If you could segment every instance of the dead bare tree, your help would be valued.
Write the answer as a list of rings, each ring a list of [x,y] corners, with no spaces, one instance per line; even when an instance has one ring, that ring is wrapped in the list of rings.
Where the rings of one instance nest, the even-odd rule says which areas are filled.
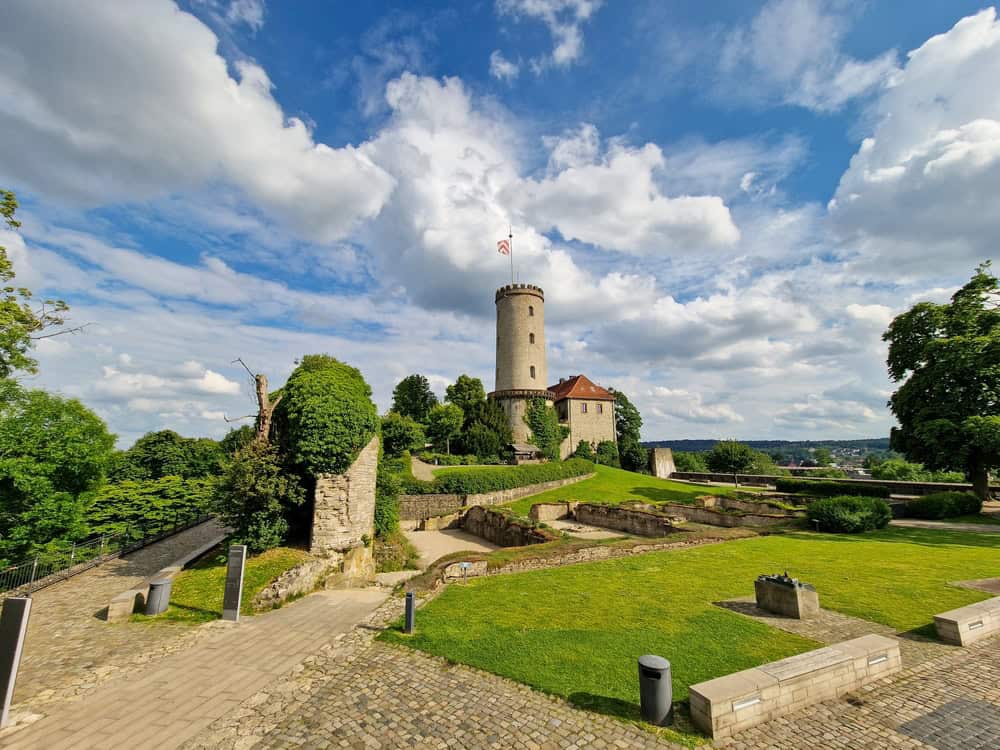
[[[268,392],[268,381],[265,375],[258,373],[254,374],[241,358],[237,358],[233,363],[240,363],[248,373],[253,381],[258,407],[257,415],[248,415],[231,420],[227,418],[226,421],[235,421],[255,416],[255,442],[259,444],[266,444],[269,440],[270,432],[274,411],[281,399],[281,394],[272,402]]]

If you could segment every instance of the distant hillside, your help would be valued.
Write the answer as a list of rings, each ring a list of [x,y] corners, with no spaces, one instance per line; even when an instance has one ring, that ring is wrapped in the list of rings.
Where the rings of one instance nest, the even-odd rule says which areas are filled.
[[[791,452],[797,450],[808,450],[814,448],[825,447],[835,451],[848,451],[857,450],[865,452],[880,452],[889,451],[889,438],[879,438],[848,440],[821,440],[799,441],[775,440],[744,440],[740,441],[755,449],[767,452],[774,451]],[[667,447],[673,450],[695,452],[711,450],[718,441],[713,439],[684,439],[682,440],[671,440],[649,441],[641,443],[646,447]]]

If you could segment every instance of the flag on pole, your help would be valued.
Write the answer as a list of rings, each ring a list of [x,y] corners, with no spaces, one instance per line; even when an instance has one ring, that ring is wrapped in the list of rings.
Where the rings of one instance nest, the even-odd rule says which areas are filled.
[[[497,248],[499,253],[503,255],[510,255],[510,242],[507,238],[497,242]]]

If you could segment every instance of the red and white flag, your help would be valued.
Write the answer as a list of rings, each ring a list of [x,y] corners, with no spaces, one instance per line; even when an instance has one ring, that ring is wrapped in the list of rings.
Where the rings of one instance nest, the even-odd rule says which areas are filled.
[[[497,249],[499,254],[506,255],[510,255],[510,242],[507,238],[497,242]]]

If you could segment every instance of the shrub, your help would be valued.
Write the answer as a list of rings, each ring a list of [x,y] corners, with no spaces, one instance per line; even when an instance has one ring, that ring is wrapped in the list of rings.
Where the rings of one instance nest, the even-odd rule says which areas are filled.
[[[91,534],[108,534],[124,532],[127,527],[135,530],[144,525],[150,530],[173,523],[176,518],[190,518],[195,515],[212,511],[217,478],[183,479],[179,477],[165,477],[160,479],[143,481],[128,481],[105,485],[98,493],[86,516]]]
[[[607,466],[614,467],[620,467],[620,461],[617,445],[611,441],[603,441],[598,444],[596,453],[597,463]]]
[[[440,476],[431,482],[423,482],[416,480],[403,480],[403,490],[409,494],[474,494],[515,488],[588,474],[594,471],[593,463],[582,459],[572,458],[565,461],[509,467],[487,467],[465,470]]]
[[[395,466],[380,460],[377,473],[375,510],[374,511],[374,528],[376,537],[385,538],[399,529],[399,519],[398,496],[402,483],[400,476],[394,470]]]
[[[948,491],[930,494],[915,500],[909,501],[906,505],[906,516],[923,519],[940,519],[981,513],[982,501],[972,493],[964,492]]]
[[[554,461],[560,459],[560,446],[569,434],[569,428],[560,424],[555,410],[546,400],[535,398],[529,402],[524,420],[531,432],[531,443],[538,447],[544,456]]]
[[[376,407],[371,400],[371,390],[358,370],[326,355],[306,355],[282,389],[282,398],[275,413],[276,425],[286,454],[300,469],[313,476],[320,473],[344,473],[381,426]]]
[[[472,454],[461,455],[430,452],[424,452],[419,454],[419,458],[426,463],[443,466],[476,465],[478,461],[477,456]]]
[[[501,453],[503,448],[499,435],[484,423],[474,422],[466,430],[462,438],[462,447],[467,451],[481,458],[489,456],[497,456]]]
[[[579,458],[590,461],[596,461],[596,456],[590,443],[585,440],[580,440],[575,450],[572,457]]]
[[[708,473],[708,468],[705,462],[705,457],[703,453],[687,452],[680,451],[678,452],[673,452],[673,456],[676,469],[680,472],[695,472]]]
[[[222,521],[234,529],[233,540],[247,545],[253,553],[280,546],[289,530],[288,517],[292,508],[304,503],[304,493],[296,479],[285,474],[282,469],[278,452],[274,446],[268,444],[252,443],[237,451],[229,463],[218,487],[216,506]]]
[[[855,496],[886,498],[891,494],[890,488],[884,485],[870,484],[852,484],[828,481],[792,478],[783,478],[775,481],[776,489],[780,492],[799,494],[818,497],[829,497],[843,494],[848,491]]]
[[[808,506],[807,513],[810,521],[818,521],[819,530],[827,532],[842,533],[857,533],[884,528],[892,517],[891,509],[884,500],[871,497],[849,496],[837,496],[816,501]]]
[[[400,415],[394,412],[390,412],[381,419],[381,428],[382,446],[385,454],[391,457],[401,456],[405,451],[418,449],[423,447],[425,440],[425,434],[423,426],[412,418]]]

